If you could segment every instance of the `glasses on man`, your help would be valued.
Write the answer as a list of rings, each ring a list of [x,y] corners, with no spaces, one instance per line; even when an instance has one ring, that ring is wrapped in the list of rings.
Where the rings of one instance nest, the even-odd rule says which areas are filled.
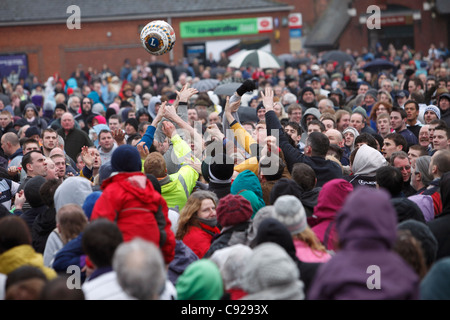
[[[396,167],[399,169],[402,171],[402,170],[406,170],[407,171],[411,169],[411,166],[409,165],[401,167]]]

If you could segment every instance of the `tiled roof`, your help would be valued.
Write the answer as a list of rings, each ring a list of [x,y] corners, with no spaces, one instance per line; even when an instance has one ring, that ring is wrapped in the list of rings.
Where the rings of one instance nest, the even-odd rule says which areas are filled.
[[[152,18],[160,16],[163,18],[170,17],[210,15],[224,13],[241,13],[281,10],[290,10],[288,5],[269,0],[149,0],[38,0],[2,0],[0,3],[0,22],[2,25],[13,24],[20,24],[54,22],[64,22],[73,12],[66,9],[71,5],[77,5],[80,9],[82,18],[92,21],[98,20],[131,19],[146,17]]]

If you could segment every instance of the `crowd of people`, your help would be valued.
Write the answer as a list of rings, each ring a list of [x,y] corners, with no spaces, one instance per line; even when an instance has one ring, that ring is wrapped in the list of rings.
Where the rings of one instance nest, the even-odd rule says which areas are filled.
[[[66,80],[56,73],[44,82],[32,75],[23,79],[3,77],[0,89],[0,201],[0,299],[8,300],[334,300],[386,299],[407,300],[450,299],[450,242],[450,53],[436,49],[425,53],[391,46],[371,52],[347,52],[351,60],[339,61],[302,50],[280,68],[265,69],[250,65],[230,69],[228,57],[165,66],[152,55],[150,61],[137,60],[134,65],[127,59],[117,72],[104,65],[100,71],[79,66]],[[226,94],[214,93],[217,87],[237,82],[236,88]],[[389,63],[381,69],[368,69],[369,64],[380,59]]]

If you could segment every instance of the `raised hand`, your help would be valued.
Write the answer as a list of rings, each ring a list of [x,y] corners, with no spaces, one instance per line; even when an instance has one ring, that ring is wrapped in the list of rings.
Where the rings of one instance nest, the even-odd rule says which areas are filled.
[[[209,124],[206,130],[211,136],[213,139],[217,139],[219,141],[223,141],[224,137],[225,137],[224,135],[217,126],[216,124],[211,124],[210,126]]]
[[[193,95],[198,93],[198,90],[194,88],[189,88],[189,84],[186,84],[180,91],[176,91],[177,95],[177,99],[178,98],[180,102],[188,102],[188,101]]]
[[[83,161],[87,167],[87,168],[92,169],[94,161],[94,157],[92,155],[88,150],[88,148],[87,146],[83,146],[81,150],[81,156]]]
[[[170,105],[166,105],[164,109],[163,116],[168,119],[174,121],[177,116],[177,113],[174,107]]]
[[[274,93],[271,87],[267,87],[265,88],[265,92],[264,94],[261,90],[262,101],[264,106],[266,110],[266,112],[273,109],[274,101],[273,103]]]
[[[239,107],[240,107],[241,101],[240,99],[234,102],[231,102],[230,104],[230,99],[231,98],[227,97],[225,107],[225,112],[233,113],[238,111]]]
[[[121,129],[116,129],[112,131],[112,135],[114,139],[118,144],[119,145],[125,144],[125,132]]]
[[[141,158],[141,159],[145,160],[149,153],[150,153],[148,148],[149,147],[145,146],[145,142],[140,142],[140,143],[136,145],[136,147],[140,154]]]
[[[174,124],[169,121],[163,121],[162,124],[162,130],[164,134],[168,137],[172,138],[172,136],[176,133],[176,129],[174,125]]]

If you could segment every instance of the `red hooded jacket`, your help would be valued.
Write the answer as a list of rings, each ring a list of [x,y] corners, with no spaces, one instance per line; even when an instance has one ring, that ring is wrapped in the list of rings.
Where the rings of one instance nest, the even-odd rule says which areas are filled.
[[[166,202],[158,192],[154,189],[152,184],[142,172],[121,172],[105,180],[101,187],[103,191],[96,203],[93,209],[91,217],[92,221],[99,218],[105,218],[116,223],[122,232],[124,241],[129,241],[136,237],[140,237],[151,242],[160,247],[166,264],[170,263],[173,259],[175,254],[175,236],[171,229],[171,223],[168,217],[168,208]]]

